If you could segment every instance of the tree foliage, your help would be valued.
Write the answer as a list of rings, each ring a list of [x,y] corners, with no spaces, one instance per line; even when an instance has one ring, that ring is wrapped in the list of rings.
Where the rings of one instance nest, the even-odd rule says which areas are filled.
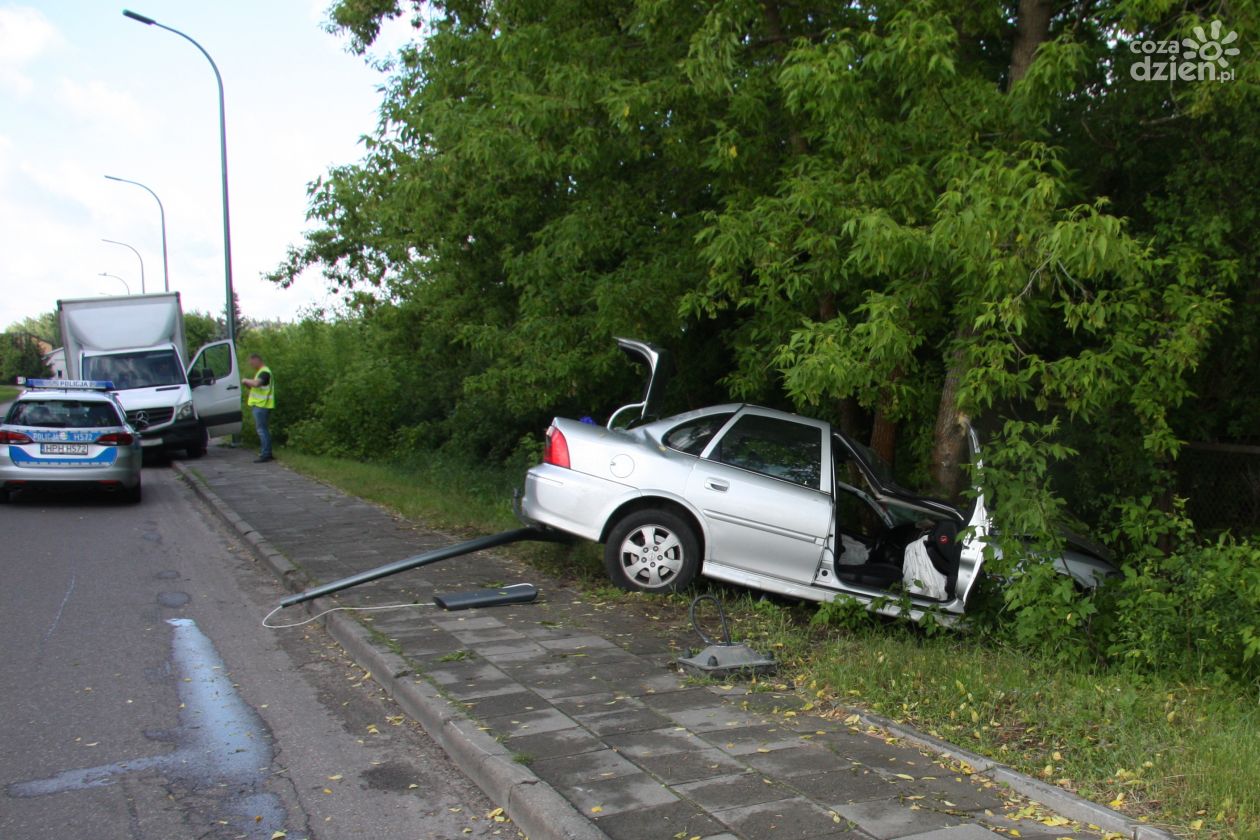
[[[27,333],[12,331],[0,334],[0,383],[11,384],[19,377],[37,378],[48,375],[48,369],[43,360],[43,351],[39,339]]]
[[[1111,0],[1088,4],[922,0],[828,4],[782,0],[417,2],[342,0],[331,8],[332,26],[366,51],[385,17],[411,15],[419,37],[399,53],[362,161],[334,168],[310,187],[314,230],[272,275],[283,285],[318,266],[355,314],[340,326],[364,343],[311,400],[294,434],[320,446],[347,406],[373,398],[379,439],[464,448],[502,458],[555,413],[597,413],[623,401],[634,387],[610,341],[623,333],[669,345],[684,362],[672,396],[681,407],[734,396],[832,418],[944,494],[963,495],[970,483],[963,431],[968,422],[985,431],[983,482],[1004,533],[1033,537],[1006,545],[1005,563],[1032,563],[1071,509],[1125,553],[1133,581],[1168,580],[1169,557],[1200,550],[1176,503],[1173,479],[1184,440],[1258,442],[1260,402],[1254,380],[1260,307],[1257,273],[1257,19],[1253,5]],[[1091,609],[1052,575],[1028,574],[1005,597],[1015,635],[1049,638],[1075,655],[1090,651],[1078,626]],[[1144,43],[1206,37],[1239,32],[1228,81],[1145,82],[1131,72]],[[1248,563],[1245,544],[1220,543],[1210,557]]]

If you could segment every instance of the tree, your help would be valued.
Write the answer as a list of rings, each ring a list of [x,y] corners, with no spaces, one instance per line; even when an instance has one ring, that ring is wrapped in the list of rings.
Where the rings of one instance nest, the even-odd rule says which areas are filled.
[[[58,320],[56,312],[48,312],[35,316],[31,316],[10,325],[6,332],[13,334],[26,334],[47,342],[51,347],[57,347],[61,345]]]
[[[184,322],[185,338],[188,352],[195,353],[198,348],[224,335],[223,325],[210,314],[192,311],[184,313]]]
[[[17,377],[39,378],[48,375],[48,369],[43,360],[43,352],[39,338],[28,334],[11,331],[0,335],[0,382],[13,383]]]
[[[988,427],[985,464],[1009,533],[1050,535],[1068,500],[1051,479],[1066,470],[1089,473],[1091,515],[1101,522],[1117,510],[1115,502],[1162,486],[1191,420],[1187,407],[1211,348],[1248,346],[1224,325],[1255,307],[1238,283],[1251,240],[1218,212],[1197,226],[1173,224],[1191,196],[1214,202],[1220,192],[1183,190],[1204,147],[1240,166],[1250,141],[1231,146],[1227,127],[1253,123],[1252,57],[1238,56],[1236,85],[1143,88],[1129,73],[1130,40],[1189,36],[1215,9],[1114,1],[1084,6],[1034,0],[982,6],[951,0],[830,5],[723,0],[700,7],[675,0],[407,3],[343,0],[331,17],[364,50],[384,17],[412,12],[426,38],[401,51],[363,162],[335,169],[311,188],[316,229],[272,276],[285,284],[317,265],[366,317],[390,323],[399,344],[449,375],[451,428],[530,429],[552,412],[591,412],[631,385],[618,371],[609,337],[626,332],[669,344],[688,360],[676,397],[704,401],[717,391],[833,417],[850,429],[869,428],[872,444],[955,496],[967,485],[963,429],[970,421]],[[1255,200],[1232,195],[1231,210],[1250,219]],[[1110,461],[1114,474],[1069,463],[1079,451],[1085,464]],[[1253,12],[1242,9],[1231,25],[1251,27]]]

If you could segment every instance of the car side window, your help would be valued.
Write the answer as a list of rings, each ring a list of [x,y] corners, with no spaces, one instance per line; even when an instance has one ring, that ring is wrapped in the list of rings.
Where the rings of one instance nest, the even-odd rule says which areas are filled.
[[[815,489],[819,488],[822,463],[822,430],[817,427],[772,417],[750,414],[741,418],[721,439],[711,455],[713,460]]]
[[[699,456],[709,442],[733,415],[733,412],[723,412],[689,421],[678,426],[666,433],[663,440],[667,447],[692,455]]]

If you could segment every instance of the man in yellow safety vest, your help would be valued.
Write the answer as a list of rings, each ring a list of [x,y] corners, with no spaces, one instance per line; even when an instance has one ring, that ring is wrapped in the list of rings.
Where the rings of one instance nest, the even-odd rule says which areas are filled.
[[[249,361],[256,369],[254,378],[241,379],[242,383],[251,389],[247,402],[251,410],[260,442],[260,454],[254,463],[264,463],[273,460],[269,425],[271,412],[275,407],[275,387],[271,370],[266,365],[261,356],[255,353],[250,356]]]

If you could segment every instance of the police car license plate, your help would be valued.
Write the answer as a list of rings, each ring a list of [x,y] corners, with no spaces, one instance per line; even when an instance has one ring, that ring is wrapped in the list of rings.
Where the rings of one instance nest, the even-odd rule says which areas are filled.
[[[44,455],[88,455],[88,444],[63,443],[40,443],[40,453]]]

